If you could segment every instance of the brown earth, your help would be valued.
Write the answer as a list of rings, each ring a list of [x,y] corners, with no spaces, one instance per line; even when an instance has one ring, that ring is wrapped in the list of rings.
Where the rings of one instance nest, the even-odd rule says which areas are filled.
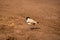
[[[60,11],[60,0],[0,0],[0,40],[60,40],[60,13],[59,15]],[[25,19],[27,15],[28,16],[29,16],[39,22],[39,24],[34,25],[36,26],[32,25],[29,25],[27,24]],[[32,28],[34,29],[31,29]]]

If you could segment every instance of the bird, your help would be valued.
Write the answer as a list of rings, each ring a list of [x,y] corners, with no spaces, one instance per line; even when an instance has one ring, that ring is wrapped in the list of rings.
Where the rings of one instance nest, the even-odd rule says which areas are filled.
[[[34,25],[40,23],[32,19],[28,16],[26,18],[26,22],[30,25]]]

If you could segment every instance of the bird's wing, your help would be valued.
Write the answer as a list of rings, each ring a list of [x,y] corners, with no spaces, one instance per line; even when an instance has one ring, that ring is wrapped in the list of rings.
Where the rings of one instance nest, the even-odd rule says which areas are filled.
[[[36,23],[36,21],[32,19],[29,19],[29,22],[34,23]]]

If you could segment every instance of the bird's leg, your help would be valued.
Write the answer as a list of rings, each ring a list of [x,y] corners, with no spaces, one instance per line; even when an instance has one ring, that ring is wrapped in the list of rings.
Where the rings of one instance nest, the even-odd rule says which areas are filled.
[[[34,25],[35,25],[35,23],[31,23]]]

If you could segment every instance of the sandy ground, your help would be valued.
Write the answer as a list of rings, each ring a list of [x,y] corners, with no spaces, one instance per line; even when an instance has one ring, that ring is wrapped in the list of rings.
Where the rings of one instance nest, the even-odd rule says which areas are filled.
[[[0,0],[0,40],[60,40],[60,0]],[[38,24],[34,25],[36,26],[32,25],[28,25],[26,22],[26,19],[24,19],[28,16],[29,16],[33,19],[34,19],[40,23]],[[31,29],[32,28],[34,29]]]

